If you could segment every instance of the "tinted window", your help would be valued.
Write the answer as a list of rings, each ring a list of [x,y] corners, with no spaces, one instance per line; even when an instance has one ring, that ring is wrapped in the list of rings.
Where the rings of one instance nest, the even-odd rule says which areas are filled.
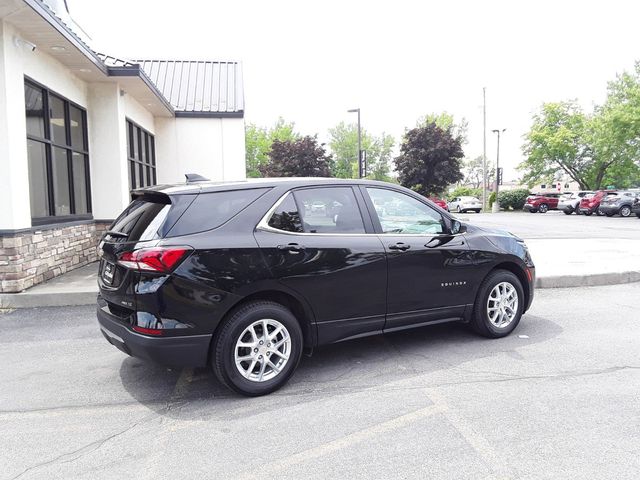
[[[126,208],[109,229],[126,234],[126,238],[112,237],[116,241],[142,241],[155,239],[159,237],[158,231],[165,219],[171,206],[170,204],[157,202],[146,199],[136,199]]]
[[[408,234],[438,234],[444,232],[442,216],[429,206],[406,194],[385,189],[375,188],[366,188],[374,203],[383,233]]]
[[[205,193],[199,194],[190,206],[169,232],[169,236],[186,235],[210,230],[218,227],[225,223],[265,193],[268,189],[262,188],[260,189],[250,189]]]
[[[325,187],[297,190],[294,194],[300,208],[304,231],[308,233],[365,233],[364,225],[354,193],[351,187]]]
[[[298,210],[294,199],[292,195],[288,194],[283,201],[279,204],[268,222],[270,227],[285,231],[294,232],[303,232],[302,224]]]

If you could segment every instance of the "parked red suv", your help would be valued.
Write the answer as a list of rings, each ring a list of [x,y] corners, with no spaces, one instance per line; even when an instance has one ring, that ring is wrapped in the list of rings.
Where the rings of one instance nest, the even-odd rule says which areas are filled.
[[[605,214],[599,210],[602,199],[610,195],[615,195],[618,193],[614,190],[597,190],[594,194],[585,196],[580,202],[580,207],[579,205],[580,212],[588,216],[596,212],[596,214],[600,216]]]
[[[549,210],[553,210],[557,209],[559,200],[559,194],[533,194],[528,197],[524,206],[523,209],[528,211],[532,213],[540,212],[541,213],[545,213]]]

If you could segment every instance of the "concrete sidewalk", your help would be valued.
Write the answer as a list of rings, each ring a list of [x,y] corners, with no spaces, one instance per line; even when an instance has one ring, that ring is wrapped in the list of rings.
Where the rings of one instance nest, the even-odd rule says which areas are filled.
[[[529,239],[527,242],[536,267],[537,280],[535,285],[539,288],[557,288],[604,285],[640,282],[640,240],[628,239]],[[97,291],[97,262],[70,272],[18,294],[0,294],[0,308],[16,308],[79,305],[91,304],[95,302]]]

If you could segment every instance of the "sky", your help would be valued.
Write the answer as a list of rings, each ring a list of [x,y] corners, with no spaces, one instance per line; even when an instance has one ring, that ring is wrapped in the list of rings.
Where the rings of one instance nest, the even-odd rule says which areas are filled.
[[[95,50],[123,58],[206,60],[240,60],[243,64],[246,112],[245,121],[270,126],[280,117],[294,122],[302,134],[318,134],[321,141],[328,141],[327,130],[341,121],[356,121],[346,110],[360,107],[363,127],[372,134],[390,133],[399,141],[405,129],[414,127],[417,119],[427,113],[448,111],[458,120],[465,118],[469,125],[465,155],[471,159],[483,153],[483,87],[486,87],[487,121],[487,159],[496,160],[496,137],[492,129],[507,129],[501,138],[500,160],[506,182],[519,176],[515,168],[522,159],[523,136],[531,126],[531,117],[543,102],[577,99],[587,111],[606,99],[606,83],[640,59],[640,36],[636,27],[640,16],[640,2],[615,0],[599,1],[524,0],[512,1],[367,1],[183,0],[177,1],[153,0],[66,0],[72,17],[91,38],[89,43]]]

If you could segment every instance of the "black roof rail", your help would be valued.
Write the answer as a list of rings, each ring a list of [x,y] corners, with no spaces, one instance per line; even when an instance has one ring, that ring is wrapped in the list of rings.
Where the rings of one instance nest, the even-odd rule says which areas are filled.
[[[210,181],[209,179],[202,176],[198,174],[192,173],[187,173],[189,174],[185,174],[187,184],[194,183],[202,182],[206,182]]]

